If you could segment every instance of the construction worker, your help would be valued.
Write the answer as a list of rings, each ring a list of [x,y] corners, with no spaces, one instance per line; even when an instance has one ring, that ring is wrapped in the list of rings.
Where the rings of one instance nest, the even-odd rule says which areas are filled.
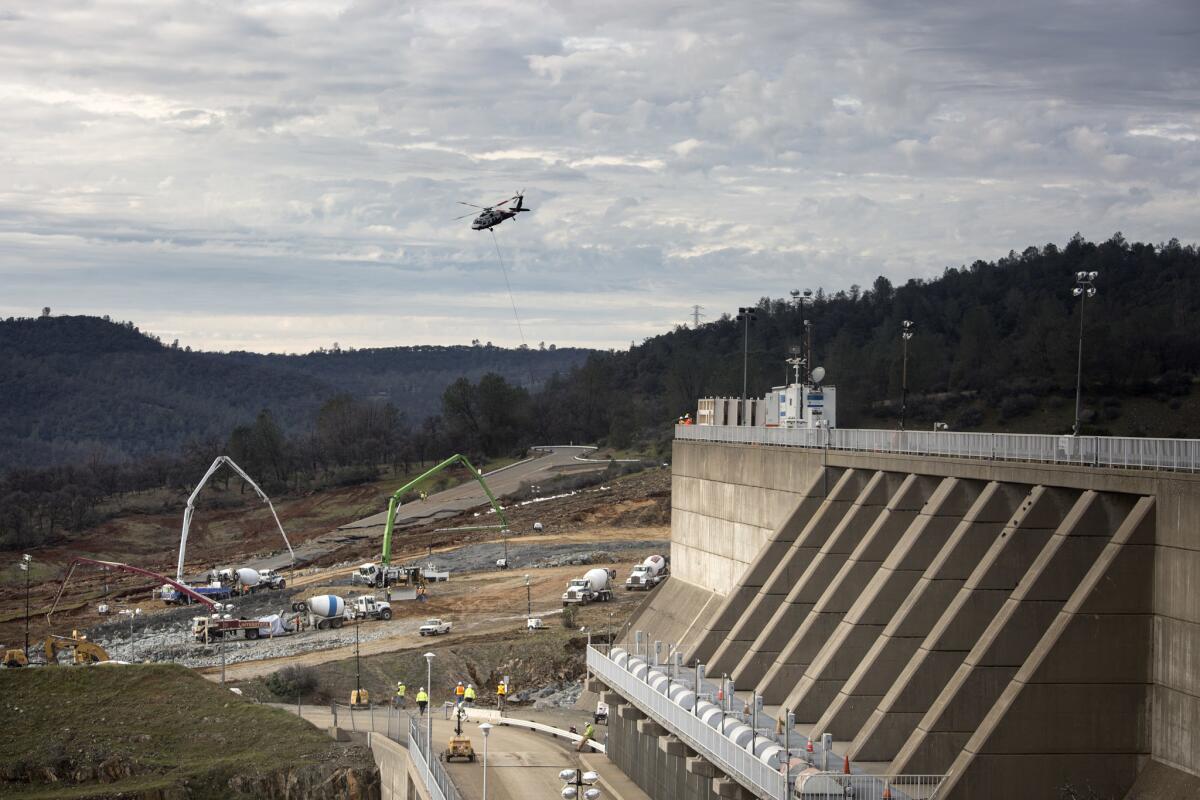
[[[584,728],[581,739],[576,749],[580,752],[585,751],[588,747],[589,742],[595,734],[595,728],[593,722],[589,721]]]
[[[464,701],[465,689],[463,682],[459,681],[456,686],[454,691],[456,699],[456,703],[460,704]]]
[[[420,715],[424,715],[428,705],[429,697],[425,690],[425,687],[421,686],[417,695],[417,702]]]
[[[476,698],[476,691],[473,684],[468,684],[464,692],[463,699],[465,704],[469,707],[473,706]]]
[[[507,692],[507,686],[505,682],[502,681],[498,683],[496,690],[497,702],[498,710],[503,711],[504,709]]]
[[[396,706],[401,709],[405,708],[406,700],[406,684],[401,680],[397,682],[395,694],[395,698]]]

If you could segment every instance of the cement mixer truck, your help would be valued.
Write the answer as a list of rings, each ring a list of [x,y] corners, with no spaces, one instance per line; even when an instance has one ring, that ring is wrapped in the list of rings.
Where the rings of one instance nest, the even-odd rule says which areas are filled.
[[[312,597],[305,601],[299,601],[292,604],[292,610],[301,613],[307,612],[310,626],[319,630],[327,628],[341,628],[347,617],[347,606],[343,598],[333,595],[320,595]]]
[[[612,580],[616,575],[615,570],[596,568],[589,571],[581,578],[571,580],[561,598],[564,607],[574,604],[585,605],[591,602],[606,602],[613,599]]]
[[[648,557],[640,564],[634,567],[630,575],[625,582],[625,590],[649,590],[653,588],[669,575],[669,563],[663,556],[655,554]]]

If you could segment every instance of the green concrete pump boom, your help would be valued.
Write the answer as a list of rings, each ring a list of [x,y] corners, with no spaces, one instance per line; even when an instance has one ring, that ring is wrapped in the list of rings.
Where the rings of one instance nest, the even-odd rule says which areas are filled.
[[[391,547],[396,513],[401,504],[400,498],[411,489],[433,475],[451,466],[457,462],[461,462],[481,485],[500,521],[502,530],[508,529],[508,522],[501,507],[484,480],[482,472],[478,471],[462,454],[455,454],[398,489],[390,498],[383,542],[381,564],[385,567],[390,564]]]

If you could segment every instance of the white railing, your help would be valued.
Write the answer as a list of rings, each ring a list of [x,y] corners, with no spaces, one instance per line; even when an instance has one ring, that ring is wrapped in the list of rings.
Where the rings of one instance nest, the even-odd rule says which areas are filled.
[[[785,775],[769,766],[752,753],[738,746],[719,732],[636,677],[594,647],[587,650],[587,667],[603,682],[629,700],[650,718],[668,730],[721,771],[760,797],[770,800],[782,800],[786,797],[787,783]]]
[[[895,800],[936,800],[941,785],[946,777],[942,775],[875,775],[820,772],[799,775],[796,782],[795,796],[810,800],[843,800],[847,798],[891,798]]]
[[[1089,466],[1198,472],[1200,468],[1200,439],[1154,439],[1146,438],[1024,434],[844,429],[795,429],[741,426],[678,425],[675,430],[676,438],[684,440],[841,450],[966,458],[991,461],[1018,461]]]
[[[414,715],[410,720],[408,753],[417,773],[433,800],[461,800],[461,796],[439,761],[433,759],[426,761],[426,740],[423,723]]]

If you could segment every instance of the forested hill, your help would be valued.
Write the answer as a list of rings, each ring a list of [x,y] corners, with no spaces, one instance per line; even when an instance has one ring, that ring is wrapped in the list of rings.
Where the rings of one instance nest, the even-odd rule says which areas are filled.
[[[762,299],[749,332],[749,395],[758,396],[784,382],[789,346],[801,342],[802,319],[813,319],[815,363],[827,367],[826,382],[837,386],[840,426],[896,427],[901,389],[901,321],[913,320],[916,332],[909,344],[909,427],[928,429],[941,420],[958,430],[1007,430],[1050,433],[1070,431],[1073,415],[1080,300],[1072,294],[1076,271],[1098,271],[1096,296],[1086,300],[1086,342],[1083,367],[1085,432],[1200,437],[1200,399],[1192,388],[1200,369],[1200,255],[1195,246],[1130,244],[1118,234],[1102,244],[1090,243],[1077,236],[1061,247],[1052,244],[946,270],[940,278],[894,286],[882,277],[869,287],[850,287],[832,294],[820,293],[805,312],[782,299]],[[739,396],[742,391],[743,328],[726,314],[723,318],[649,339],[627,352],[594,354],[575,377],[556,388],[559,434],[581,439],[609,437],[617,445],[658,431],[683,412],[695,413],[697,396]]]
[[[251,422],[260,410],[268,407],[285,431],[295,434],[311,424],[318,407],[340,392],[392,402],[413,424],[441,410],[441,393],[453,380],[496,372],[514,383],[536,387],[557,371],[568,371],[586,357],[588,351],[576,349],[510,350],[488,346],[403,347],[290,355],[195,352],[164,344],[128,323],[116,323],[98,317],[45,317],[0,320],[0,469],[115,460],[151,454],[174,456],[187,441],[214,439],[225,441],[235,426]]]

